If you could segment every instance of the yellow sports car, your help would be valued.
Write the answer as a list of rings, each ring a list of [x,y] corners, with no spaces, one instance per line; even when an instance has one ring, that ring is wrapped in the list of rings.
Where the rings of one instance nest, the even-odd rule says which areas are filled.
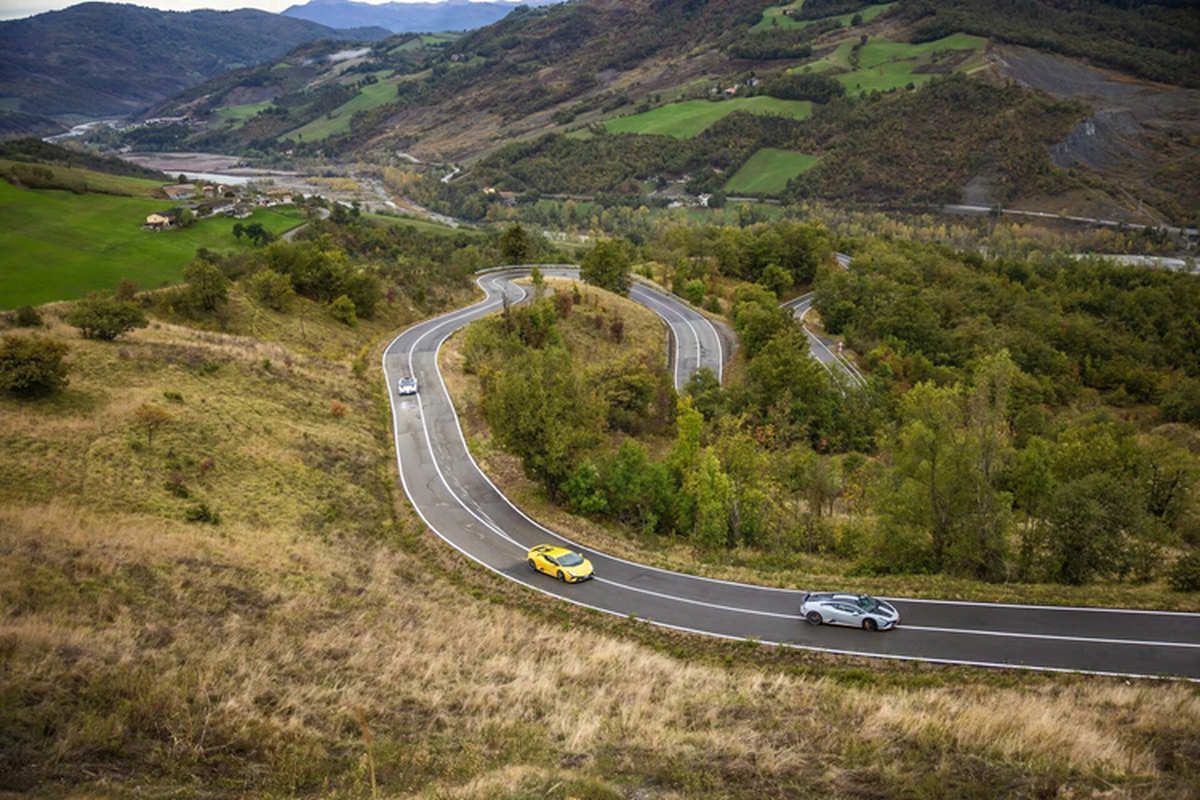
[[[531,569],[553,576],[563,582],[582,582],[593,577],[593,565],[580,554],[565,548],[552,545],[538,545],[528,551],[528,564]]]

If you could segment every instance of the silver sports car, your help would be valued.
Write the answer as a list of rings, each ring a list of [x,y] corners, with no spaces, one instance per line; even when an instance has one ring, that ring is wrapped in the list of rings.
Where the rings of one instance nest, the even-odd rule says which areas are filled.
[[[869,631],[887,630],[895,627],[899,621],[899,612],[888,603],[867,595],[844,593],[822,592],[823,593],[805,593],[800,607],[801,615],[812,625],[819,625],[823,623],[848,625],[862,628]]]

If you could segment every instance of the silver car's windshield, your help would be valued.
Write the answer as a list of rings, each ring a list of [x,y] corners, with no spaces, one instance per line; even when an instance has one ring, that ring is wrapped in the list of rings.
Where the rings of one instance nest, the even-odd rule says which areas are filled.
[[[875,598],[867,596],[861,596],[858,601],[858,606],[868,612],[875,612],[879,607],[879,603]]]

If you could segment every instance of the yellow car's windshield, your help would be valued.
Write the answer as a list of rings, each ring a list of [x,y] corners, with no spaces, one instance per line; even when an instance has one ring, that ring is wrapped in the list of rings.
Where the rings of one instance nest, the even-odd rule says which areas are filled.
[[[561,566],[568,567],[572,567],[577,566],[583,563],[583,558],[579,555],[573,552],[563,554],[556,559]]]

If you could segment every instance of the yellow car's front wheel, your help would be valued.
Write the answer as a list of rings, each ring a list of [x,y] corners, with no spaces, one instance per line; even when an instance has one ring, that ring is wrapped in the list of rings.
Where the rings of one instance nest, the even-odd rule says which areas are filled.
[[[562,571],[558,569],[557,574],[557,579],[563,582],[566,582],[566,577]]]

